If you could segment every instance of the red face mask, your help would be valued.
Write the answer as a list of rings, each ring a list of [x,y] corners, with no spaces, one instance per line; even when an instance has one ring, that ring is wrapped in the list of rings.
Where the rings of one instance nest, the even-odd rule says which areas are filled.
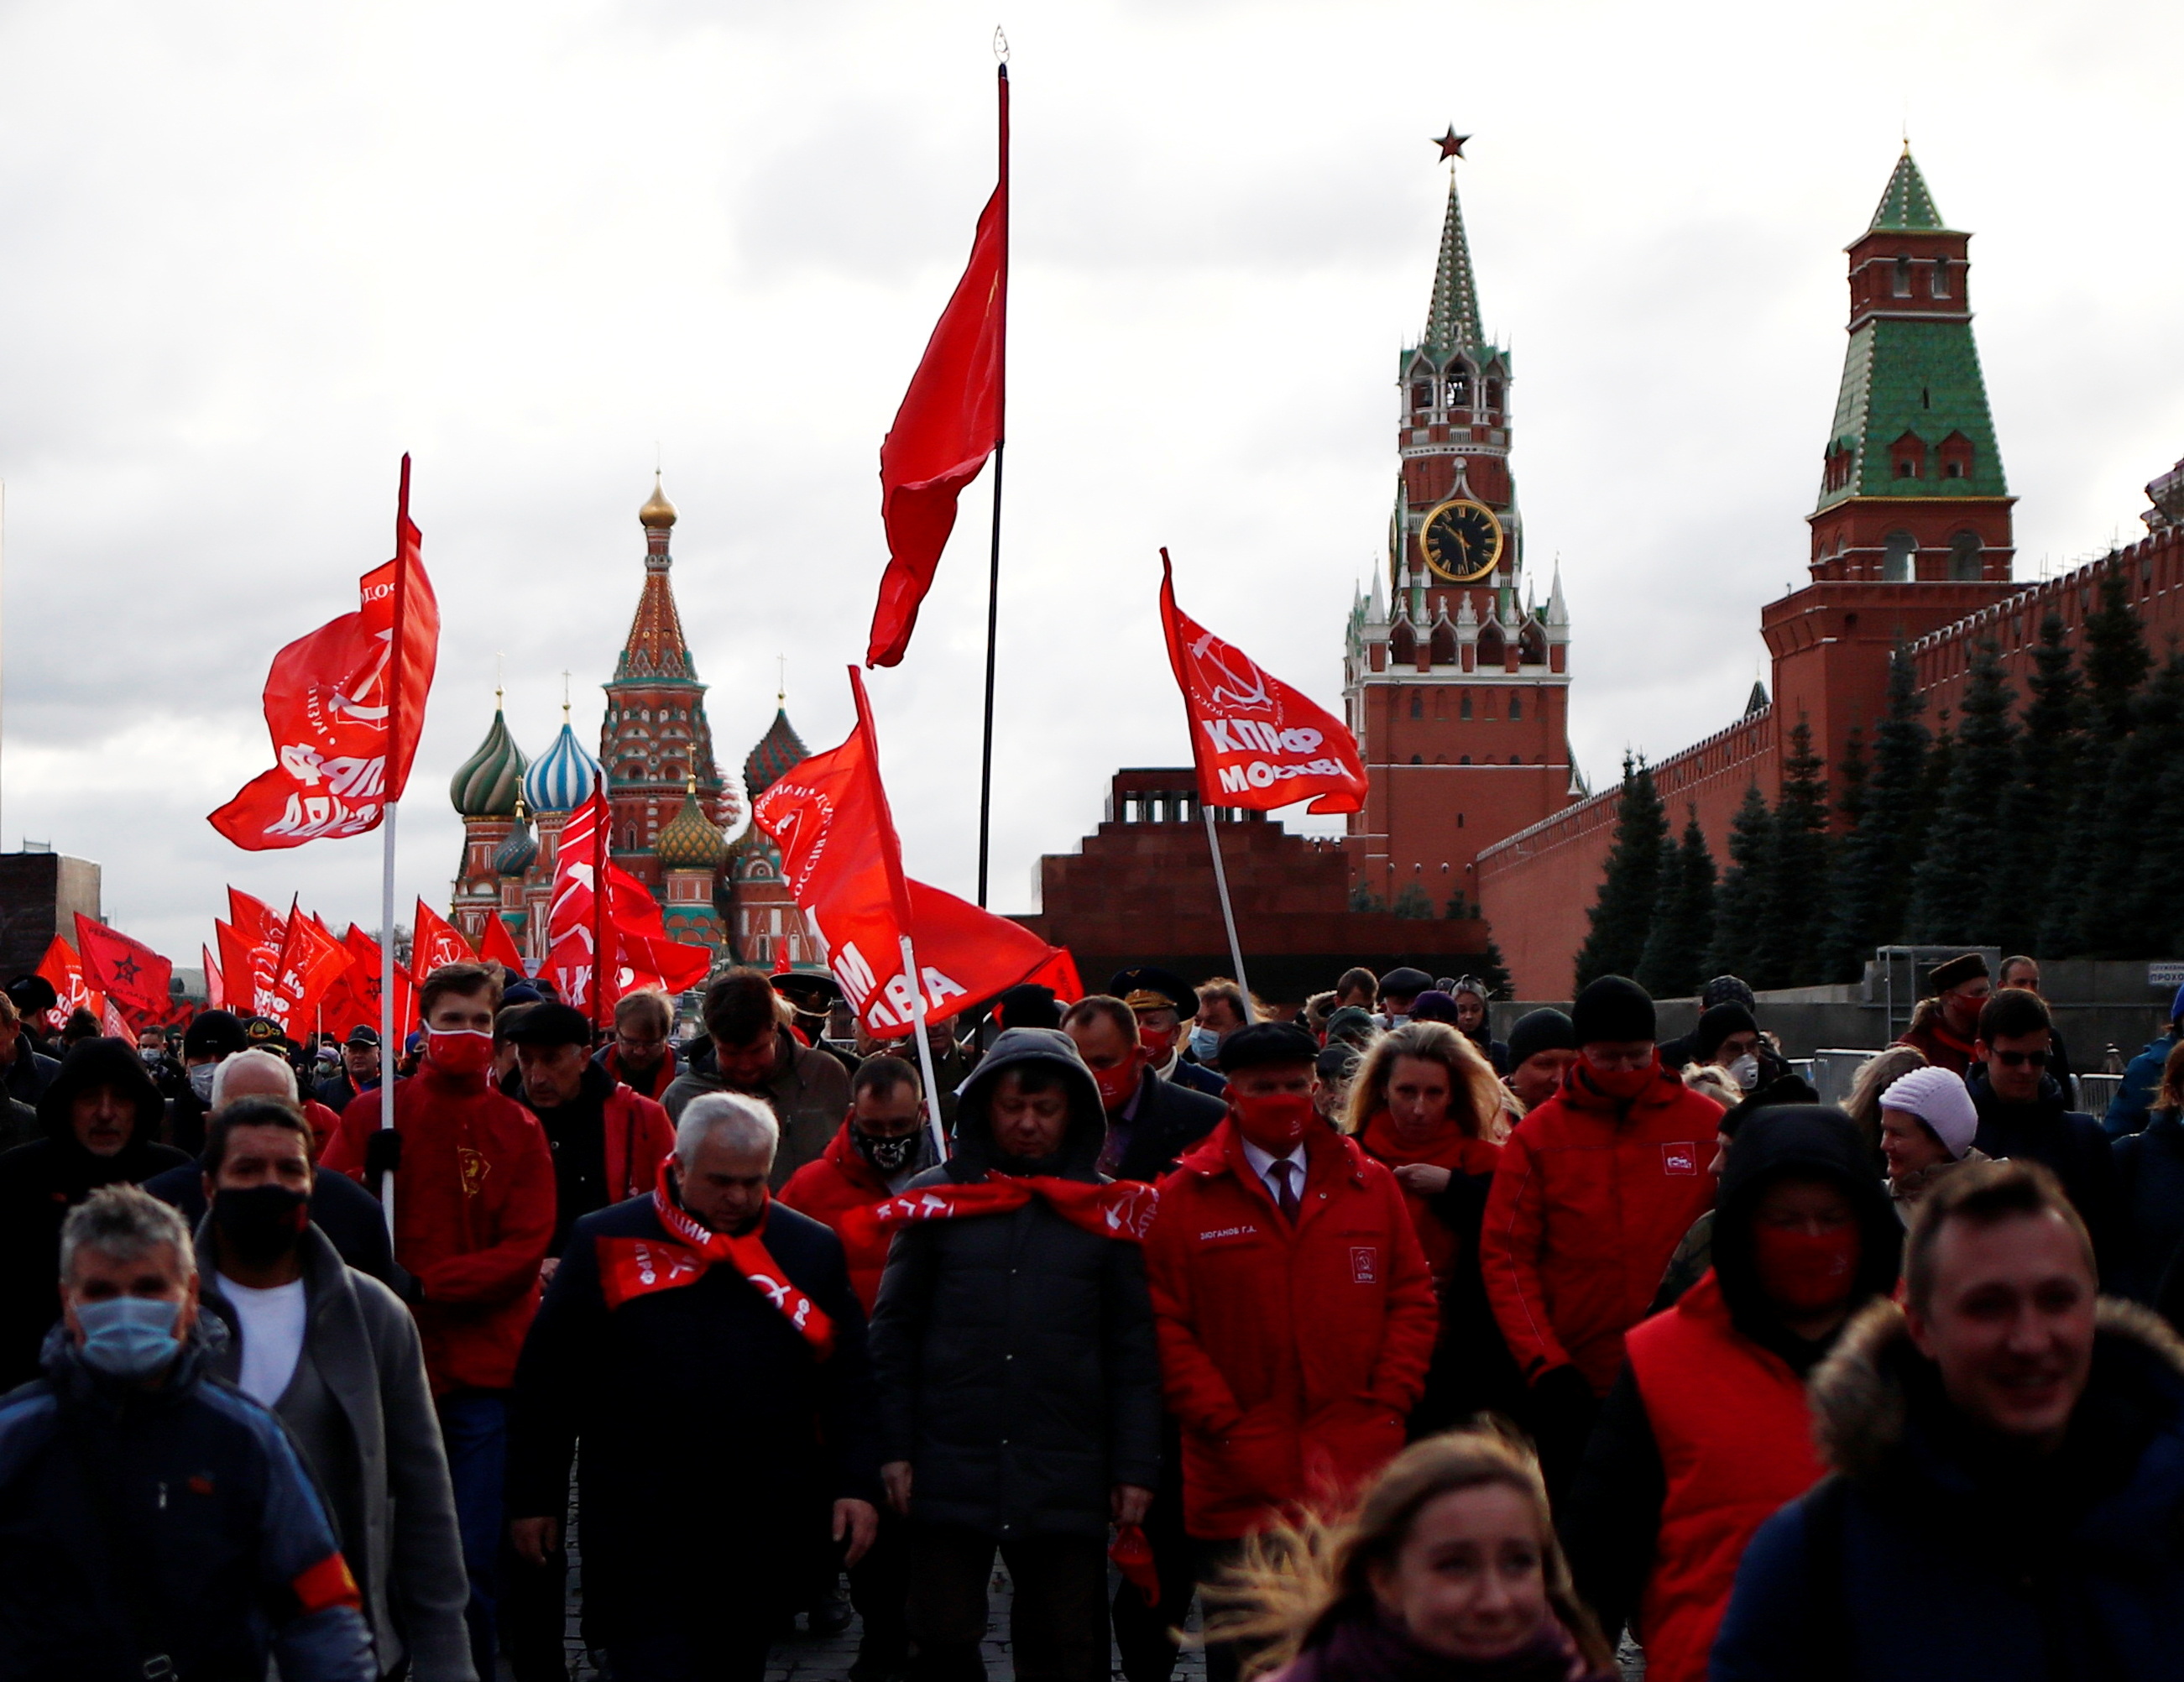
[[[1860,1254],[1860,1234],[1853,1223],[1815,1234],[1802,1228],[1780,1227],[1755,1223],[1752,1231],[1754,1263],[1762,1289],[1771,1300],[1791,1310],[1816,1312],[1835,1307],[1847,1300],[1852,1290]]]
[[[1230,1111],[1245,1140],[1277,1156],[1284,1156],[1295,1149],[1317,1113],[1308,1093],[1288,1093],[1247,1096],[1231,1090],[1228,1095]]]
[[[1638,1069],[1604,1071],[1580,1058],[1585,1078],[1599,1091],[1619,1101],[1630,1101],[1641,1095],[1655,1079],[1659,1068],[1658,1054],[1653,1061]]]
[[[1091,1071],[1104,1109],[1111,1112],[1119,1111],[1137,1090],[1141,1065],[1134,1058],[1115,1067]]]
[[[490,1067],[493,1055],[493,1034],[481,1030],[432,1030],[427,1031],[425,1055],[438,1071],[452,1075],[466,1076],[479,1074]]]
[[[1179,1027],[1163,1029],[1155,1029],[1141,1024],[1139,1029],[1140,1043],[1149,1060],[1155,1064],[1162,1063],[1174,1049],[1180,1030]]]

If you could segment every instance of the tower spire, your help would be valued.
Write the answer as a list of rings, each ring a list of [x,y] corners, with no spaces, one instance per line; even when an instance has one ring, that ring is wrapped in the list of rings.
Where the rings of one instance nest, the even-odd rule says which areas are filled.
[[[1474,349],[1482,343],[1476,288],[1452,160],[1447,203],[1428,320],[1421,341],[1422,346],[1440,354],[1456,349]]]

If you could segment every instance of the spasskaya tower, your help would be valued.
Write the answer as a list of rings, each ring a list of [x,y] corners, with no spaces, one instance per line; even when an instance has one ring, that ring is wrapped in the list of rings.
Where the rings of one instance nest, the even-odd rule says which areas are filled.
[[[1476,897],[1471,865],[1479,849],[1551,815],[1582,794],[1566,743],[1568,626],[1557,570],[1542,605],[1524,572],[1524,532],[1509,459],[1513,431],[1511,356],[1484,334],[1454,166],[1466,140],[1451,131],[1435,142],[1452,167],[1427,322],[1417,343],[1398,356],[1398,479],[1385,563],[1353,604],[1346,641],[1345,694],[1349,723],[1364,754],[1370,788],[1365,806],[1348,820],[1354,894],[1418,916],[1439,916]]]

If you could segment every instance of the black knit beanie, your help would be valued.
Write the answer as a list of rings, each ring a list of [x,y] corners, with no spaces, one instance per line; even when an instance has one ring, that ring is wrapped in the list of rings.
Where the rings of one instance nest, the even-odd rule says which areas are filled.
[[[1518,1020],[1511,1029],[1507,1041],[1510,1067],[1518,1068],[1533,1055],[1547,1050],[1576,1050],[1578,1044],[1572,1019],[1563,1011],[1549,1007],[1530,1011]]]
[[[1577,1044],[1648,1041],[1656,1039],[1656,1017],[1653,1002],[1648,994],[1633,980],[1618,975],[1598,977],[1580,992],[1572,1009]]]

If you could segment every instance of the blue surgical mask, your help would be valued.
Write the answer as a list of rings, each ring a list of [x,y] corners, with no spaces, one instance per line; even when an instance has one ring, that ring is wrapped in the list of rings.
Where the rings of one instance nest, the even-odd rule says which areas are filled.
[[[181,1350],[176,1330],[181,1305],[177,1301],[132,1295],[77,1305],[75,1313],[83,1334],[81,1354],[88,1366],[120,1379],[140,1379],[160,1371]]]
[[[1190,1035],[1190,1047],[1193,1053],[1201,1062],[1210,1061],[1218,1052],[1221,1042],[1218,1032],[1205,1027],[1194,1027]]]

